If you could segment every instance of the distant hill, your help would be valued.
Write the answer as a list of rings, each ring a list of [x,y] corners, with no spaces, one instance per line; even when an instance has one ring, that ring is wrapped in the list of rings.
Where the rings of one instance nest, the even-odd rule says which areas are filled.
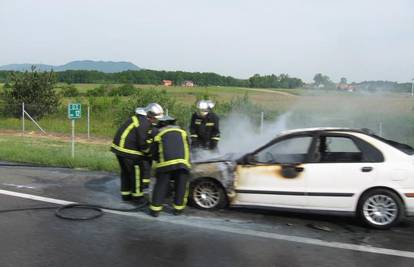
[[[63,65],[57,66],[42,64],[12,64],[0,66],[0,70],[15,71],[23,71],[30,70],[32,65],[35,65],[38,70],[43,71],[49,71],[52,69],[57,72],[61,71],[72,70],[92,70],[107,73],[114,73],[121,72],[129,70],[140,70],[140,68],[132,63],[128,62],[99,61],[85,60],[81,60],[79,61],[73,61]]]

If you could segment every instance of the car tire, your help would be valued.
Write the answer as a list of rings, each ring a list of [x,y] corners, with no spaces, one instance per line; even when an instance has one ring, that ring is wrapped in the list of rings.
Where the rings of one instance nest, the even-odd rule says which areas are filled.
[[[194,181],[190,184],[190,188],[189,201],[190,205],[200,209],[208,210],[212,210],[221,209],[227,206],[228,202],[225,192],[222,186],[216,181],[212,179],[206,178],[202,178]]]
[[[361,221],[366,225],[372,228],[379,229],[383,230],[388,229],[397,224],[403,219],[404,215],[404,205],[402,201],[398,195],[392,191],[387,189],[373,189],[363,194],[359,201],[357,210],[357,214]]]

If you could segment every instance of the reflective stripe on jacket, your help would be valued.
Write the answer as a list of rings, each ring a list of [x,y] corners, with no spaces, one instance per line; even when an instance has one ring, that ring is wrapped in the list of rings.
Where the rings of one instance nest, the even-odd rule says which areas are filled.
[[[123,156],[131,158],[139,158],[144,156],[148,153],[149,143],[150,136],[148,135],[151,125],[145,116],[139,115],[134,115],[123,123],[116,133],[111,146],[111,151],[120,156]]]
[[[191,120],[190,127],[190,138],[197,138],[201,143],[206,143],[212,140],[218,141],[220,139],[219,120],[218,116],[214,112],[210,112],[204,117],[200,117],[197,113],[193,113]]]
[[[155,137],[154,142],[152,146],[152,152],[153,158],[156,162],[153,167],[159,172],[163,172],[172,170],[183,169],[187,169],[187,170],[191,168],[190,157],[189,142],[188,137],[186,132],[177,126],[168,126],[161,129]]]

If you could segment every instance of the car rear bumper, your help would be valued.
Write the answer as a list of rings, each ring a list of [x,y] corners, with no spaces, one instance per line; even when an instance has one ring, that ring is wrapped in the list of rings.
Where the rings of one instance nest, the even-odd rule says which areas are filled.
[[[414,216],[414,197],[407,197],[404,193],[404,200],[406,208],[406,216]]]

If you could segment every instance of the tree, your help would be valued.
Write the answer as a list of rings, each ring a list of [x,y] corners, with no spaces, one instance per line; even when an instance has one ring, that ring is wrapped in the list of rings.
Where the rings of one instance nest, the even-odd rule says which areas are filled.
[[[34,118],[38,119],[57,110],[60,103],[60,96],[55,92],[54,87],[56,83],[54,72],[37,72],[35,67],[32,66],[31,72],[17,73],[12,73],[10,80],[10,88],[5,88],[4,94],[2,96],[6,103],[5,114],[12,115],[18,117],[21,115],[21,107],[22,103],[25,103],[25,110]]]
[[[315,86],[319,87],[319,86],[323,85],[324,88],[333,86],[334,83],[331,81],[329,77],[320,73],[318,73],[314,76],[314,80]]]
[[[344,77],[343,76],[340,80],[340,84],[347,84],[347,79]]]
[[[300,79],[296,78],[289,77],[289,75],[287,74],[281,74],[278,76],[274,74],[262,76],[258,75],[260,74],[255,74],[255,75],[249,78],[249,87],[258,88],[295,88],[303,86],[303,82]]]
[[[119,87],[113,88],[109,91],[108,96],[130,96],[136,93],[137,91],[137,89],[131,84],[125,84]]]
[[[67,85],[62,87],[61,91],[63,96],[66,97],[76,97],[80,95],[79,91],[78,90],[75,86],[71,84],[67,84]]]
[[[317,75],[316,73],[313,79],[316,86],[322,85],[323,83],[323,75],[321,73],[317,73]]]

